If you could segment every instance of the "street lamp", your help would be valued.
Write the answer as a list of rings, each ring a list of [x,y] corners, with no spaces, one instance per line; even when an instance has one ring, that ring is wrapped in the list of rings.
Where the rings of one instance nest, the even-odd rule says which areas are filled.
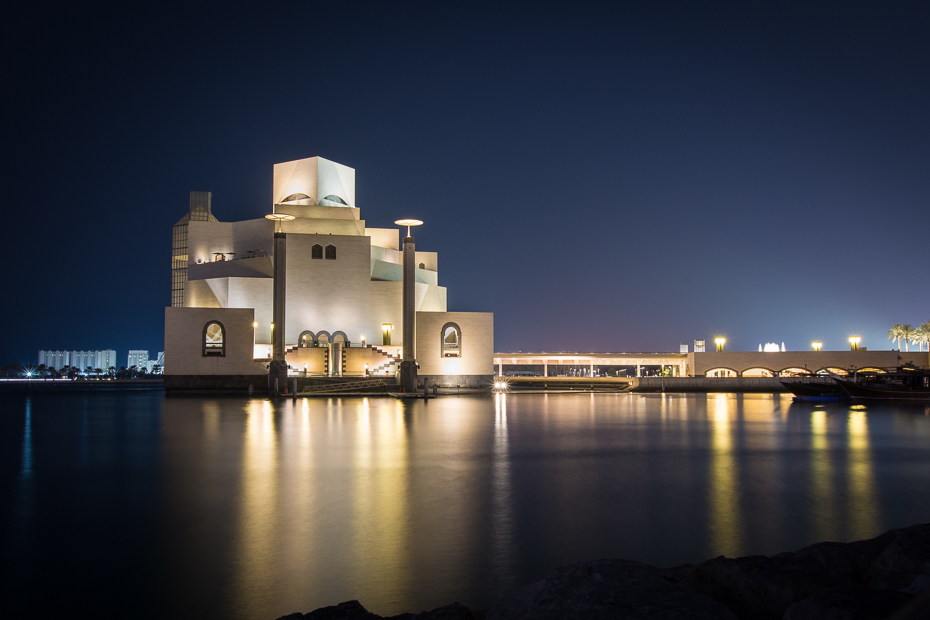
[[[861,340],[859,336],[854,336],[849,338],[850,345],[851,347],[851,351],[859,351],[859,345]]]
[[[393,328],[393,324],[386,323],[382,325],[383,345],[391,345],[391,332]]]
[[[822,342],[813,342],[812,345],[813,350],[818,352],[821,351],[822,347]]]
[[[282,232],[282,225],[283,221],[287,221],[294,220],[295,216],[289,214],[279,213],[274,213],[265,216],[265,218],[273,221],[278,223],[278,228],[277,232],[280,233]]]
[[[715,337],[716,351],[719,352],[723,352],[726,340],[725,338],[720,337],[716,338]]]

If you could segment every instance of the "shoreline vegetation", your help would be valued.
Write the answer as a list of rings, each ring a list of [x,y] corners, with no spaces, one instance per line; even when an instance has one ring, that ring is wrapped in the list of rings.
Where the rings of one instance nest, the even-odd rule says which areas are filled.
[[[771,556],[717,557],[695,565],[690,564],[664,569],[628,560],[597,560],[563,567],[507,595],[488,611],[473,611],[458,602],[422,613],[405,613],[384,618],[368,611],[356,600],[303,613],[281,616],[277,620],[594,620],[627,618],[641,620],[699,619],[740,620],[867,620],[876,619],[913,620],[930,617],[930,524],[922,524],[891,530],[871,539],[847,543],[823,542]]]

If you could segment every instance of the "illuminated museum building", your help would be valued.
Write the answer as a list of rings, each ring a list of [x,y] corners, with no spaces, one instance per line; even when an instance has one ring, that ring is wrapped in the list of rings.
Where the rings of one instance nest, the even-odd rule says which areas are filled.
[[[355,169],[318,157],[274,165],[273,214],[294,218],[276,222],[265,217],[236,222],[220,222],[213,216],[210,192],[191,192],[190,211],[172,228],[172,307],[166,308],[165,385],[182,385],[181,377],[255,377],[268,374],[273,353],[274,317],[276,247],[285,248],[277,273],[284,284],[277,302],[283,307],[283,346],[289,377],[320,375],[339,376],[394,376],[401,364],[404,328],[403,298],[403,255],[398,228],[369,228],[356,205]],[[439,285],[437,253],[415,251],[411,293],[415,306],[414,349],[420,383],[424,376],[441,385],[480,385],[488,382],[493,374],[493,314],[448,312],[446,288]],[[413,248],[413,237],[404,240]]]

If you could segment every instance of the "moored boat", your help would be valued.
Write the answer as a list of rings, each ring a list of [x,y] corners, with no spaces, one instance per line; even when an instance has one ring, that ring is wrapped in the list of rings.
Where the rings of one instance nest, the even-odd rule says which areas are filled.
[[[850,397],[839,385],[827,378],[818,378],[814,380],[809,379],[793,380],[779,380],[783,387],[794,395],[796,400],[848,400]]]
[[[902,367],[886,373],[865,372],[856,374],[852,380],[836,377],[832,378],[851,398],[860,399],[930,400],[930,370]]]

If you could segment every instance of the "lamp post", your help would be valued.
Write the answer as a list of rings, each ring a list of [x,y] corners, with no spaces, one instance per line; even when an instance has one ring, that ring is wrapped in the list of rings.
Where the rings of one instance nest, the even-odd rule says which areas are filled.
[[[851,346],[851,351],[859,351],[859,345],[861,340],[859,336],[854,336],[849,338],[850,348]]]
[[[395,225],[407,226],[407,235],[403,240],[403,291],[402,296],[403,332],[403,360],[400,365],[401,385],[404,391],[413,392],[417,390],[417,373],[415,357],[415,270],[416,266],[415,247],[415,241],[410,232],[411,227],[422,225],[422,221],[414,219],[401,219],[395,221]]]
[[[813,342],[812,345],[813,350],[817,352],[820,352],[822,348],[822,343],[820,342]]]
[[[716,351],[719,352],[723,352],[726,340],[725,338],[720,337],[716,338],[715,337]]]
[[[282,386],[280,380],[286,381],[287,375],[287,365],[285,359],[285,347],[284,343],[285,331],[286,296],[286,235],[281,228],[283,221],[294,220],[295,216],[282,213],[272,213],[264,217],[278,223],[278,230],[274,234],[273,240],[274,256],[273,285],[272,360],[269,366],[269,394],[277,395]],[[274,329],[275,323],[279,329]]]

